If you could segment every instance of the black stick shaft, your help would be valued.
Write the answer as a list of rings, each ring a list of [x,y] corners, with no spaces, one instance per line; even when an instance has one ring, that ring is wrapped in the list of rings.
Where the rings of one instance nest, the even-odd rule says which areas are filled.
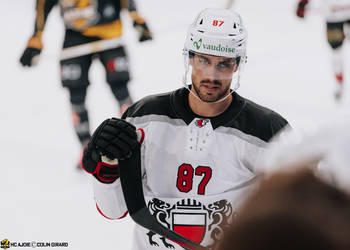
[[[156,218],[151,215],[146,205],[143,193],[142,181],[141,174],[141,158],[140,147],[138,146],[134,151],[132,157],[128,159],[119,161],[121,183],[125,201],[130,215],[135,222],[140,225],[152,231],[173,241],[189,246],[190,249],[196,249],[205,250],[206,248],[178,234],[159,223]]]

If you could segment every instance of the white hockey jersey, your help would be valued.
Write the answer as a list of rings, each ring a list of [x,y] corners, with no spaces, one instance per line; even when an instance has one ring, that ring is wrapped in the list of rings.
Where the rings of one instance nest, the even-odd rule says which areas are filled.
[[[342,22],[350,20],[350,0],[323,0],[323,1],[325,5],[325,17],[328,23],[329,22]]]
[[[287,124],[286,120],[274,112],[258,105],[234,93],[232,105],[221,115],[211,118],[199,117],[191,111],[188,102],[188,90],[184,88],[172,92],[145,98],[131,106],[123,117],[138,128],[143,130],[145,135],[141,148],[142,170],[142,177],[145,200],[152,215],[156,217],[161,224],[190,239],[205,246],[212,246],[220,237],[223,230],[228,227],[246,192],[253,187],[255,177],[254,170],[269,140],[282,128]],[[118,218],[124,215],[127,209],[123,197],[119,179],[112,184],[103,184],[96,181],[94,185],[95,199],[100,212],[108,218]],[[176,249],[184,249],[184,247],[136,225],[134,235],[134,250],[151,249],[167,249],[172,246]]]

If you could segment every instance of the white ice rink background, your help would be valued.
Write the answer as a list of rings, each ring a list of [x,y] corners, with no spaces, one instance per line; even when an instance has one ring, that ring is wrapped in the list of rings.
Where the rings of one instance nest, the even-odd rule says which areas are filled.
[[[50,15],[44,35],[44,49],[38,66],[29,70],[20,67],[18,60],[33,29],[35,0],[1,0],[0,5],[0,80],[0,241],[6,238],[14,242],[69,242],[69,249],[79,250],[112,249],[130,249],[133,223],[129,217],[119,221],[108,221],[97,212],[88,175],[74,168],[81,150],[72,128],[68,95],[60,84],[58,57],[63,38],[63,26],[57,7]],[[313,14],[302,21],[295,17],[296,0],[236,0],[233,7],[241,14],[248,30],[248,62],[243,73],[239,94],[280,113],[296,128],[317,126],[318,122],[325,119],[339,107],[333,100],[333,80],[329,58],[330,51],[325,36],[325,25],[321,16]],[[182,50],[187,26],[198,12],[205,7],[225,6],[225,0],[137,0],[139,10],[146,19],[154,34],[154,40],[143,44],[137,42],[135,33],[130,25],[130,20],[126,19],[125,34],[133,78],[130,84],[132,96],[136,100],[150,94],[168,91],[180,87],[183,70]],[[103,120],[119,113],[117,104],[108,88],[102,66],[96,62],[91,66],[89,89],[87,99],[92,131]],[[346,85],[346,96],[341,106],[349,105],[348,89]],[[345,80],[350,76],[345,71]],[[349,68],[347,61],[345,67]]]

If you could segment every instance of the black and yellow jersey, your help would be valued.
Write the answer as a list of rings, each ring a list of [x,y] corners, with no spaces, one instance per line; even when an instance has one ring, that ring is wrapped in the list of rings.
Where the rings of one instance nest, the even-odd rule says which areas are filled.
[[[68,47],[97,40],[117,38],[122,35],[122,24],[120,18],[120,13],[122,9],[127,9],[132,20],[138,23],[145,23],[144,19],[137,13],[134,1],[132,0],[37,0],[36,5],[36,15],[34,31],[32,38],[28,41],[28,46],[42,49],[41,37],[45,26],[46,21],[50,12],[54,6],[58,5],[65,25],[66,31],[64,47]]]

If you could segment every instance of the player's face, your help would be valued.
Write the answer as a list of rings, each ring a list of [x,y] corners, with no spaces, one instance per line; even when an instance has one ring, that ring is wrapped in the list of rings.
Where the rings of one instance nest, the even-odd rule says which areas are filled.
[[[219,100],[227,95],[230,91],[230,87],[232,79],[233,74],[237,71],[238,66],[235,58],[230,58],[208,55],[204,54],[194,53],[194,56],[190,59],[190,63],[192,67],[192,85],[195,91],[200,99],[206,102],[214,102]]]

